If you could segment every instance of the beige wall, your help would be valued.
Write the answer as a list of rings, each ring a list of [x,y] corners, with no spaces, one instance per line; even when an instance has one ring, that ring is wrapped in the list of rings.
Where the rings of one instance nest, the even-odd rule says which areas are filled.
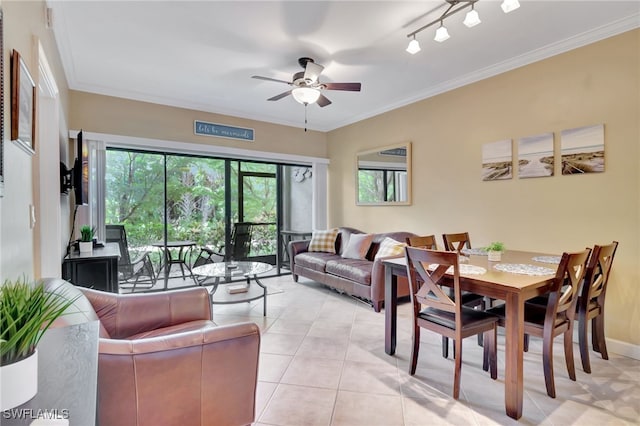
[[[327,154],[325,132],[305,131],[303,129],[234,117],[129,100],[77,91],[70,91],[71,104],[70,117],[70,128],[100,133],[220,146],[260,151],[326,158]],[[250,142],[222,138],[194,135],[194,120],[198,120],[234,126],[254,128],[255,142]]]
[[[66,122],[68,103],[66,82],[52,32],[45,27],[44,13],[45,5],[43,1],[10,1],[4,0],[1,4],[3,12],[5,97],[4,102],[4,124],[5,133],[4,148],[5,180],[4,197],[0,199],[0,279],[14,279],[23,275],[31,278],[35,278],[34,261],[34,231],[30,228],[29,217],[29,206],[34,205],[39,210],[38,200],[34,198],[35,159],[10,142],[10,50],[15,49],[21,54],[33,78],[38,82],[38,54],[37,41],[41,43],[55,79],[60,91],[60,107],[61,121]],[[44,208],[62,208],[66,200],[60,199],[60,205],[42,207]],[[52,190],[59,191],[57,185],[53,185]],[[39,142],[36,138],[36,151]]]
[[[635,30],[411,105],[331,132],[328,136],[330,167],[330,225],[346,225],[370,231],[406,230],[426,234],[469,231],[475,246],[501,239],[508,248],[536,250],[553,253],[578,250],[596,243],[620,242],[607,299],[607,337],[640,345],[639,227],[640,223],[639,199],[640,89],[640,30]],[[406,141],[413,142],[413,205],[406,207],[355,206],[354,177],[354,158],[357,151]],[[481,181],[481,148],[483,143],[544,133],[555,132],[556,165],[554,177],[486,182]],[[605,125],[606,169],[604,173],[581,176],[561,176],[559,165],[559,134],[560,130],[601,123]]]

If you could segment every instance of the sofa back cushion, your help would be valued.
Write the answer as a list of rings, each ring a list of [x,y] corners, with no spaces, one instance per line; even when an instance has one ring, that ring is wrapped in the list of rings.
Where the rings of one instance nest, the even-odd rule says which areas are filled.
[[[417,235],[410,232],[401,231],[393,232],[374,234],[374,237],[371,246],[367,255],[367,259],[374,261],[379,249],[382,242],[385,238],[390,238],[398,243],[404,243],[407,237],[412,237]]]
[[[351,234],[341,255],[343,258],[352,259],[364,260],[369,250],[373,238],[373,234]]]
[[[325,230],[315,230],[313,231],[311,240],[308,247],[308,252],[315,252],[336,253],[336,240],[340,229],[336,228]]]

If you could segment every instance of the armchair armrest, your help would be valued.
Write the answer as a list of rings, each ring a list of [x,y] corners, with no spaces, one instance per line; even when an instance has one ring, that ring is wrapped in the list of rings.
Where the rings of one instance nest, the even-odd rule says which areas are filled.
[[[100,338],[98,379],[100,391],[98,395],[98,423],[102,426],[137,426],[143,424],[178,424],[201,425],[208,424],[241,425],[251,424],[254,420],[260,340],[259,328],[253,322],[193,331],[166,336],[127,341]]]
[[[211,320],[211,307],[209,295],[205,288],[195,288],[148,294],[132,294],[122,295],[97,291],[83,288],[82,290],[91,303],[102,324],[112,338],[119,339],[143,332],[195,320]]]

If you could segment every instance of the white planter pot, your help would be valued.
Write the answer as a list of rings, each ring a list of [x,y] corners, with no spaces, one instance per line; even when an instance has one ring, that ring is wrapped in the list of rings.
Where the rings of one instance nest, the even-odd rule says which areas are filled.
[[[91,253],[92,251],[93,246],[93,242],[81,242],[83,241],[79,242],[79,251],[82,253]]]
[[[38,387],[38,353],[37,350],[31,356],[18,362],[0,367],[0,375],[1,391],[0,410],[5,410],[14,408],[30,400],[36,395]]]
[[[501,261],[501,256],[502,252],[500,251],[488,251],[487,256],[488,254],[488,260],[491,261],[497,262]]]

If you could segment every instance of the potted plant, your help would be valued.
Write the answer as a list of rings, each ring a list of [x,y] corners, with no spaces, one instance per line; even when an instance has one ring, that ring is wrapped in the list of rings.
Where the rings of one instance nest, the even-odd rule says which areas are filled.
[[[92,252],[93,244],[93,240],[95,232],[95,227],[91,227],[88,225],[83,225],[80,230],[81,234],[79,245],[79,250],[81,253],[86,252]]]
[[[76,298],[71,299],[62,294],[46,292],[42,283],[32,283],[23,278],[15,281],[6,280],[0,288],[0,359],[1,391],[2,399],[0,403],[0,411],[16,407],[31,399],[37,392],[37,354],[36,347],[44,333],[59,316],[74,302]]]
[[[505,248],[504,244],[501,242],[491,242],[486,248],[488,256],[488,260],[491,261],[500,261],[502,252],[504,252]]]

